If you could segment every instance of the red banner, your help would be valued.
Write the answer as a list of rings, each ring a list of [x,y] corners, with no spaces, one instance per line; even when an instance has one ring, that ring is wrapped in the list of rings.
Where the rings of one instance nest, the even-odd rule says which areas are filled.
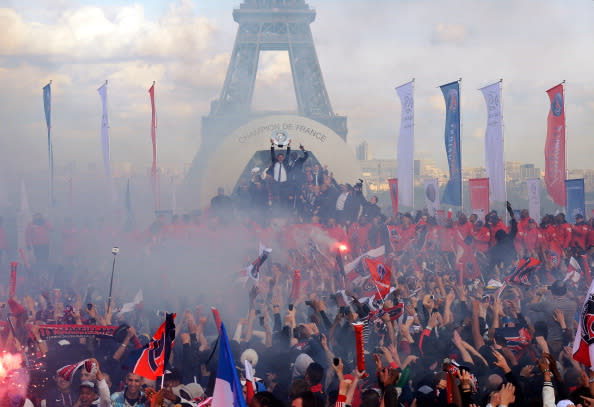
[[[388,179],[388,180],[390,191],[390,198],[391,196],[393,214],[396,215],[398,212],[398,179],[392,178]]]
[[[16,262],[11,262],[10,266],[11,266],[10,280],[9,291],[9,298],[11,299],[15,297],[16,291],[17,275],[17,271],[18,263]]]
[[[550,108],[547,121],[547,135],[545,147],[545,174],[544,179],[547,190],[554,203],[560,206],[566,206],[566,196],[565,183],[566,173],[565,150],[565,125],[564,102],[564,95],[563,84],[560,84],[547,91],[550,101]]]
[[[476,213],[482,220],[489,211],[489,178],[478,178],[476,179],[469,179],[469,184],[470,204],[472,213]]]
[[[39,325],[39,334],[41,338],[45,340],[71,338],[81,338],[89,336],[106,337],[113,337],[119,326],[78,325]]]

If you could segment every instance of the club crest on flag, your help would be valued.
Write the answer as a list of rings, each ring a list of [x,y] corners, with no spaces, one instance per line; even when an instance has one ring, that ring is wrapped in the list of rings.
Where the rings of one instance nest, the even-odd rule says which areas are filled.
[[[582,323],[582,337],[585,342],[589,345],[594,344],[594,294],[590,294],[589,297],[584,305],[583,316],[581,323]]]
[[[450,89],[448,93],[448,109],[451,111],[456,111],[458,107],[458,93],[457,89]]]
[[[551,112],[552,112],[554,116],[560,116],[563,112],[563,97],[561,92],[557,93],[556,93],[551,103]]]

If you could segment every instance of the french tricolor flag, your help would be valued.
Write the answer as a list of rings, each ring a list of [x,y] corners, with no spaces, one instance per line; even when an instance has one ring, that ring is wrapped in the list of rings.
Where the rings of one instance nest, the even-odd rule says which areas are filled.
[[[220,330],[219,349],[219,356],[216,381],[213,394],[212,407],[246,407],[246,403],[243,394],[242,389],[234,363],[234,361],[230,347],[229,341],[224,324],[221,324]]]

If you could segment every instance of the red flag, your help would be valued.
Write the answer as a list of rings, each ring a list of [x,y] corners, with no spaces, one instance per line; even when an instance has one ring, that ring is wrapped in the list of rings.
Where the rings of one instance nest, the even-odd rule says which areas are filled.
[[[391,270],[382,262],[374,259],[368,258],[364,259],[370,274],[371,282],[375,287],[375,295],[376,299],[384,298],[390,292],[391,274]]]
[[[469,187],[471,210],[478,215],[483,219],[485,215],[489,212],[489,178],[477,178],[475,179],[469,179]]]
[[[175,323],[174,325],[175,314],[166,314],[166,321],[160,326],[147,346],[142,352],[133,370],[134,373],[151,380],[155,380],[160,376],[165,374],[166,367],[170,354],[175,336]]]
[[[292,288],[291,293],[291,299],[294,304],[297,300],[298,300],[300,295],[301,281],[301,274],[300,270],[295,270],[293,276]]]
[[[388,181],[390,190],[390,194],[392,205],[392,209],[395,216],[398,212],[398,179],[390,178]]]
[[[152,151],[151,179],[153,191],[155,198],[155,204],[157,209],[161,208],[160,207],[160,200],[158,187],[157,172],[157,157],[156,134],[157,123],[156,120],[155,95],[155,83],[153,80],[153,83],[149,90],[151,106],[151,129]]]
[[[560,206],[566,206],[566,196],[565,183],[566,173],[565,150],[565,125],[564,102],[564,93],[563,84],[560,84],[547,91],[550,101],[550,108],[547,123],[547,135],[545,147],[545,174],[544,179],[547,190],[554,203]]]
[[[213,307],[211,307],[211,311],[213,315],[214,321],[215,319],[215,324],[217,328],[217,331],[219,331],[222,323],[221,320],[220,314],[217,308]]]
[[[14,298],[16,293],[17,272],[17,268],[18,264],[17,262],[11,262],[10,266],[11,266],[10,282],[9,291],[9,298]]]

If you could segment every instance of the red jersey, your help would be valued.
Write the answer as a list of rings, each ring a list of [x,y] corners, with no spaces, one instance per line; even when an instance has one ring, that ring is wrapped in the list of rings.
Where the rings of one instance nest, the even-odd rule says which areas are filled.
[[[572,226],[568,223],[562,223],[564,224],[557,225],[557,236],[559,239],[560,244],[562,249],[566,249],[570,247],[572,236]]]
[[[588,236],[591,230],[590,226],[588,224],[581,222],[583,223],[572,225],[572,235],[571,246],[584,250],[588,248],[587,243]]]
[[[483,226],[479,229],[473,228],[471,232],[471,236],[473,237],[473,246],[474,250],[484,253],[488,251],[491,238],[491,232],[488,227]]]
[[[562,252],[562,247],[561,247],[558,228],[554,225],[548,225],[544,231],[545,247],[549,250],[560,256]]]
[[[464,241],[469,235],[470,237],[473,228],[473,224],[469,222],[465,222],[464,224],[457,223],[454,225],[455,229],[459,231],[460,235],[460,236]]]
[[[397,246],[397,251],[403,250],[410,246],[411,242],[415,239],[416,235],[416,226],[411,224],[406,227],[403,225],[397,226],[396,229],[398,233],[399,238]]]
[[[524,246],[527,251],[531,254],[531,253],[536,252],[540,250],[544,247],[545,243],[545,235],[541,229],[537,227],[533,229],[527,229],[524,236]]]

